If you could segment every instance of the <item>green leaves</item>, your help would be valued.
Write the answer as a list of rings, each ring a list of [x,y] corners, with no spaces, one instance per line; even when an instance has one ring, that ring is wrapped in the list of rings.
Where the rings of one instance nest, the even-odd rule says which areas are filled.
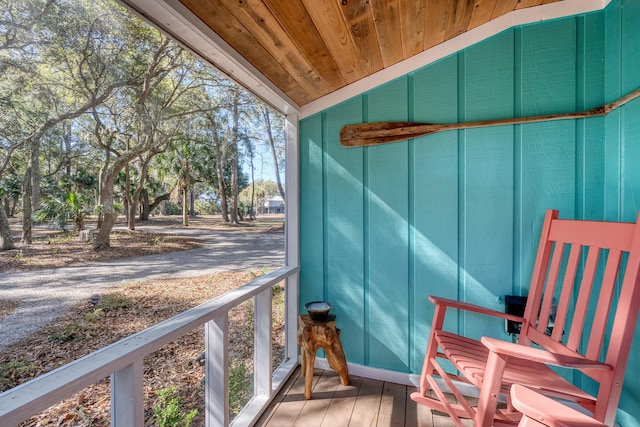
[[[182,401],[175,386],[170,387],[159,390],[155,393],[158,397],[158,403],[153,407],[155,425],[159,427],[189,427],[193,419],[197,416],[198,412],[195,408],[187,413],[182,411]]]
[[[85,214],[85,210],[83,198],[78,194],[74,192],[70,192],[64,200],[56,197],[45,200],[41,203],[41,208],[34,213],[34,218],[36,222],[41,223],[47,222],[61,229],[66,230],[68,226],[68,221],[73,220],[76,231],[83,229]]]

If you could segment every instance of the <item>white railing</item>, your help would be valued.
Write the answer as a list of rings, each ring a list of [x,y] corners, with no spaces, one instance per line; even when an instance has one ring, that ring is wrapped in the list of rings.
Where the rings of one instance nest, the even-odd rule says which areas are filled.
[[[144,423],[143,384],[143,357],[205,324],[205,420],[208,427],[229,426],[228,353],[228,314],[231,309],[251,298],[255,298],[254,371],[254,396],[233,421],[232,426],[242,426],[251,425],[275,395],[297,363],[295,338],[297,303],[297,277],[298,267],[282,267],[219,297],[157,324],[21,385],[0,394],[0,426],[14,426],[64,399],[110,375],[111,379],[111,425],[118,427],[142,427]],[[283,280],[288,280],[285,289],[285,352],[284,361],[272,375],[272,330],[272,287]]]

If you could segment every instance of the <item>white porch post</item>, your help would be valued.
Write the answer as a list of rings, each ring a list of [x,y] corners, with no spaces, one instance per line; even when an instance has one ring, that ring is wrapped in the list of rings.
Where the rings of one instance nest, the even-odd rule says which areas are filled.
[[[299,205],[299,123],[298,114],[293,113],[286,116],[285,121],[286,165],[285,178],[286,182],[285,205],[286,214],[285,229],[285,266],[299,266],[300,259],[299,254],[299,247],[300,235],[299,226],[300,222],[299,217],[300,210]],[[285,359],[297,359],[297,343],[296,339],[299,290],[299,272],[288,277],[286,281],[285,332],[286,341],[285,352]]]
[[[118,427],[142,427],[144,424],[144,419],[143,360],[141,359],[110,375],[111,377],[111,426]]]

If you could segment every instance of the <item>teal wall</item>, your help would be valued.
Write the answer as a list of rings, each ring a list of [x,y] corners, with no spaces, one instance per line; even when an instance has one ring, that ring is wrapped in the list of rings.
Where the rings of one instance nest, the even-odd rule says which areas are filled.
[[[426,297],[431,293],[503,310],[504,294],[526,294],[545,209],[560,209],[561,217],[634,221],[640,203],[640,99],[605,117],[444,132],[413,140],[367,148],[342,148],[337,135],[344,124],[381,121],[418,121],[445,123],[584,110],[607,103],[640,86],[640,0],[620,0],[612,2],[605,11],[514,28],[300,122],[300,151],[301,249],[300,304],[323,298],[333,303],[349,362],[409,373],[420,372],[433,310]],[[618,417],[623,426],[640,425],[640,338],[635,341]],[[509,339],[502,322],[470,314],[448,317],[449,327],[471,336],[491,335]]]

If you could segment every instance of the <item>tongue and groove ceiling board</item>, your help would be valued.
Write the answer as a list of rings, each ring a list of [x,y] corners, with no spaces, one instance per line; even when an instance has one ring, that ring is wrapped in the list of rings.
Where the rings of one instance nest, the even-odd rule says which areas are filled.
[[[515,10],[563,0],[179,0],[183,5],[223,39],[278,88],[299,106],[303,106],[328,94],[420,53],[470,30]]]

